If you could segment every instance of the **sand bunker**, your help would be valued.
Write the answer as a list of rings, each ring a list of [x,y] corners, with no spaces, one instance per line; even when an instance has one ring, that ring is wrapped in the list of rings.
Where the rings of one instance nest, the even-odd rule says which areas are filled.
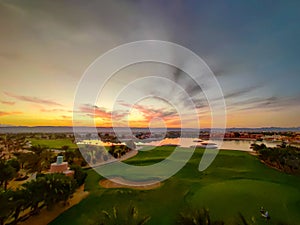
[[[157,181],[156,183],[152,184],[147,184],[150,182],[144,181],[146,182],[141,182],[129,181],[122,179],[124,178],[117,177],[116,178],[106,179],[101,179],[99,183],[101,187],[108,188],[128,188],[140,190],[149,190],[157,188],[161,186],[161,183]],[[122,183],[126,183],[126,185],[124,184]]]

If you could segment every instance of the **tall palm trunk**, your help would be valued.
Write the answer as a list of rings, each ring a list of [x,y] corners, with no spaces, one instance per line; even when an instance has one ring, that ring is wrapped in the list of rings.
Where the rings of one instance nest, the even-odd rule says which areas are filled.
[[[4,191],[8,190],[7,189],[8,183],[7,179],[5,182],[4,180]]]

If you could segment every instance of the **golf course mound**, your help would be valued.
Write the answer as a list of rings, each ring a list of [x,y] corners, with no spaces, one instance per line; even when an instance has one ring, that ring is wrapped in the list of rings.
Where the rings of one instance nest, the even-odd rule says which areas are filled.
[[[148,190],[155,189],[161,186],[161,183],[158,181],[154,183],[152,181],[150,185],[149,183],[151,182],[145,181],[141,182],[125,180],[124,178],[119,177],[115,177],[113,178],[100,180],[99,185],[104,188],[128,188],[140,190]]]

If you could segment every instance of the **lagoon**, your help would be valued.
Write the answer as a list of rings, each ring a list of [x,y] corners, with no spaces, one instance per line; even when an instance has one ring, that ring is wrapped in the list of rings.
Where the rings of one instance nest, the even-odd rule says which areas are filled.
[[[211,141],[219,146],[221,146],[220,149],[225,150],[230,150],[249,151],[253,151],[250,147],[252,143],[262,144],[263,143],[268,147],[276,147],[276,145],[280,143],[276,142],[255,141],[245,140],[224,140],[223,142],[220,140],[213,140]],[[164,139],[147,142],[147,139],[137,142],[135,142],[137,146],[141,147],[144,146],[154,146],[173,145],[179,145],[182,147],[189,147],[197,144],[197,142],[194,142],[195,138],[164,138]],[[112,144],[109,142],[102,142],[99,140],[86,140],[81,142],[81,144],[89,144],[96,145],[109,146]]]
[[[221,145],[220,149],[229,150],[249,151],[253,151],[250,147],[252,143],[262,144],[263,143],[268,147],[275,147],[279,143],[273,142],[267,142],[243,140],[224,140],[223,142],[220,140],[212,140],[212,142],[217,144],[218,146]],[[191,138],[165,138],[165,139],[143,143],[138,142],[137,144],[140,145],[160,146],[165,145],[179,144],[181,147],[189,147],[198,143],[194,142],[195,139]]]

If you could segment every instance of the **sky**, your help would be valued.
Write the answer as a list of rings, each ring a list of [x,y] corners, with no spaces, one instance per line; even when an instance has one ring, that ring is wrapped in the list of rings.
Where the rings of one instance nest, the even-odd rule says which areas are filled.
[[[126,0],[120,1],[110,0],[68,1],[38,0],[0,0],[0,125],[53,126],[71,126],[73,113],[80,114],[81,125],[90,125],[87,121],[93,118],[98,126],[106,126],[165,127],[197,127],[200,120],[201,127],[209,127],[212,119],[209,103],[205,97],[205,90],[201,89],[187,74],[177,68],[157,63],[144,63],[130,66],[117,72],[106,83],[95,104],[82,102],[78,109],[74,109],[74,100],[78,85],[87,68],[100,56],[119,45],[142,40],[161,40],[175,43],[189,49],[199,56],[209,67],[215,76],[222,90],[226,106],[226,119],[227,127],[267,127],[272,126],[291,127],[300,126],[300,62],[300,26],[299,1],[215,1],[175,0],[171,1],[157,0]],[[162,79],[147,79],[147,76],[165,77]],[[183,61],[183,67],[188,63]],[[208,87],[212,92],[214,87]]]

